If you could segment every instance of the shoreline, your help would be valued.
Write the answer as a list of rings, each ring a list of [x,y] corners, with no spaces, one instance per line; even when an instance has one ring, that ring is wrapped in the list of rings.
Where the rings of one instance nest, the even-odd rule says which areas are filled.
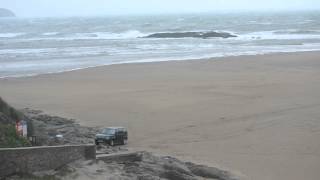
[[[317,179],[320,175],[318,169],[320,165],[320,125],[319,121],[320,115],[320,51],[314,52],[292,53],[217,58],[209,60],[172,61],[165,62],[126,64],[105,66],[55,74],[43,75],[33,77],[0,79],[0,96],[10,104],[20,109],[26,107],[43,110],[47,114],[76,119],[82,125],[90,127],[119,126],[127,126],[129,133],[129,148],[146,150],[158,154],[164,154],[176,157],[185,161],[197,162],[215,167],[219,167],[246,175],[250,179],[268,180],[273,179],[291,180],[310,179]]]
[[[282,52],[273,52],[261,53],[245,55],[230,55],[213,57],[199,58],[181,59],[177,59],[169,60],[171,59],[165,60],[149,60],[151,61],[146,60],[126,61],[117,63],[113,63],[101,65],[91,66],[81,68],[77,68],[68,70],[53,72],[51,72],[40,74],[19,75],[15,76],[8,76],[0,77],[0,81],[3,80],[14,79],[25,78],[29,78],[41,76],[47,76],[66,73],[71,73],[75,71],[79,71],[88,69],[104,67],[121,65],[134,64],[156,63],[174,62],[193,61],[200,61],[217,60],[221,60],[227,58],[243,57],[260,56],[276,55],[291,54],[309,53],[313,53],[320,52],[320,50],[304,50],[302,51]]]

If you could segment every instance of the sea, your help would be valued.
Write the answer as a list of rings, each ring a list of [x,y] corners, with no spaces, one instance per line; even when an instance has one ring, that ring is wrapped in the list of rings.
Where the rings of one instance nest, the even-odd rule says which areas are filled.
[[[269,12],[259,13],[255,12],[239,13],[211,13],[189,14],[153,15],[83,17],[43,18],[0,18],[0,78],[32,76],[41,74],[56,73],[92,67],[116,64],[180,60],[205,59],[217,57],[264,54],[281,52],[320,51],[320,12],[314,11],[303,12]],[[175,38],[143,38],[149,35],[159,33],[210,32],[227,32],[237,37],[226,38],[217,37],[207,38],[183,37]]]

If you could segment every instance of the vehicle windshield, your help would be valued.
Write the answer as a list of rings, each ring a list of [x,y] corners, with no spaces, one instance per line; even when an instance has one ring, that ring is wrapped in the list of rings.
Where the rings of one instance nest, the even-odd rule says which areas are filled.
[[[102,133],[104,134],[108,134],[112,135],[115,134],[115,129],[111,129],[107,128],[108,129],[103,129]]]

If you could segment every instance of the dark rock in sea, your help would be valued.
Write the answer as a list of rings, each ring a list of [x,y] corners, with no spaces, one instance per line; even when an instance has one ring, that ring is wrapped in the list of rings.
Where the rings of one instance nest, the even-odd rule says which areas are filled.
[[[233,35],[229,33],[225,32],[220,32],[210,31],[208,32],[180,32],[156,33],[143,37],[144,38],[189,38],[187,37],[196,38],[201,38],[205,39],[207,38],[218,37],[223,38],[238,37],[235,35]]]
[[[0,18],[3,17],[15,17],[15,14],[11,11],[7,9],[1,8],[0,9]]]
[[[237,36],[231,34],[226,32],[209,32],[201,34],[202,39],[203,38],[218,37],[224,38],[237,37]]]

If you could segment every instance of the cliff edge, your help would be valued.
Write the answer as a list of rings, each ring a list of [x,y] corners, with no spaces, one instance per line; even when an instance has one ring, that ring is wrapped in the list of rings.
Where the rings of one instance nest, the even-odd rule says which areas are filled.
[[[16,15],[10,10],[4,8],[0,8],[0,18],[3,17],[15,17]]]

